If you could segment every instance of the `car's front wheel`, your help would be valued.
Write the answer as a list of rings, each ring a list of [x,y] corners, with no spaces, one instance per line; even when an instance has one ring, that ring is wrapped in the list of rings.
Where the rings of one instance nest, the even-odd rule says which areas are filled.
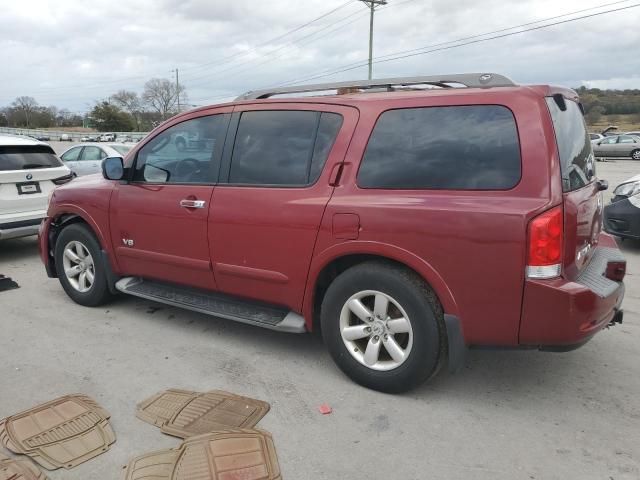
[[[89,306],[97,306],[103,304],[111,298],[111,294],[108,288],[106,273],[100,257],[100,246],[92,231],[85,224],[75,223],[64,228],[58,236],[55,247],[54,257],[59,280],[63,288],[70,298],[80,305]]]
[[[329,287],[322,302],[321,313],[321,323],[323,337],[334,360],[344,373],[358,383],[372,389],[388,392],[400,392],[412,389],[436,373],[445,353],[445,336],[442,310],[435,296],[425,283],[414,273],[392,263],[380,262],[367,262],[347,270],[338,276]]]

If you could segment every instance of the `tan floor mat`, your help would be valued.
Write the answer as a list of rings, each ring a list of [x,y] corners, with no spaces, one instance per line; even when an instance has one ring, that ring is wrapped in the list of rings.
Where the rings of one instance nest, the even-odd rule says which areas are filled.
[[[231,428],[252,428],[266,415],[270,407],[268,403],[262,401],[236,395],[221,391],[214,391],[203,393],[172,389],[160,393],[139,404],[137,408],[137,417],[144,421],[160,427],[162,432],[181,438],[185,438]]]
[[[38,467],[28,460],[13,459],[3,456],[0,452],[0,480],[48,480],[45,474],[38,469]]]
[[[115,435],[109,423],[109,413],[88,397],[80,394],[65,396],[38,406],[19,414],[8,417],[0,422],[0,443],[13,452],[28,455],[45,468],[51,470],[59,468],[72,468],[106,451],[115,440]]]
[[[133,459],[126,468],[124,480],[281,480],[281,474],[272,437],[268,432],[256,429],[233,429],[190,438],[176,449],[155,452]]]

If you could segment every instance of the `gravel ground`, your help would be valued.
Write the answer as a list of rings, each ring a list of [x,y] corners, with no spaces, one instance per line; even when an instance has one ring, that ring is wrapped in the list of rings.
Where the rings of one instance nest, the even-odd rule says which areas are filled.
[[[0,418],[68,393],[81,392],[92,396],[110,411],[118,440],[107,453],[72,470],[49,472],[52,480],[108,480],[121,478],[121,468],[133,456],[180,443],[134,417],[136,403],[161,390],[172,387],[200,390],[223,389],[269,401],[273,408],[259,425],[273,433],[285,479],[527,479],[640,479],[640,280],[640,243],[625,241],[621,245],[628,260],[625,324],[602,333],[578,351],[560,354],[525,351],[470,351],[465,368],[457,375],[444,374],[415,391],[402,395],[385,395],[356,386],[336,369],[316,334],[298,336],[267,331],[156,304],[136,298],[120,298],[104,308],[88,309],[70,302],[56,280],[48,279],[38,257],[35,237],[0,242],[0,272],[13,277],[22,288],[0,293],[0,380]],[[639,170],[631,161],[599,163],[599,177],[608,179],[613,187]],[[316,407],[325,402],[334,407],[332,415],[321,416]]]

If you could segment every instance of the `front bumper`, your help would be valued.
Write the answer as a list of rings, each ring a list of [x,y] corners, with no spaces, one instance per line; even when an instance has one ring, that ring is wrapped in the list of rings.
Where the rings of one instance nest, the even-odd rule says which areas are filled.
[[[536,346],[543,349],[569,350],[585,343],[603,328],[621,317],[621,307],[624,296],[625,288],[623,283],[611,280],[605,276],[608,262],[624,262],[624,258],[611,236],[601,233],[599,244],[589,264],[574,281],[561,278],[550,280],[531,280],[525,282],[519,342],[521,345]]]
[[[623,238],[640,239],[640,203],[635,199],[616,197],[615,201],[604,207],[604,230],[608,233]]]

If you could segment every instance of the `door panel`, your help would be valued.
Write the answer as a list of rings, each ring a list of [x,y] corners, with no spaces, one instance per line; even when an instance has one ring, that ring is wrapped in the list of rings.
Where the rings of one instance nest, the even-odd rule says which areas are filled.
[[[207,232],[207,219],[229,122],[231,107],[192,114],[175,120],[162,131],[152,135],[138,150],[130,174],[130,182],[118,185],[112,199],[110,211],[112,238],[119,266],[124,274],[152,278],[207,289],[216,289],[212,270]],[[185,130],[198,136],[201,141],[188,151],[180,151],[176,146],[176,139]]]
[[[222,167],[229,181],[241,180],[245,184],[219,184],[214,192],[209,219],[209,238],[218,289],[227,293],[287,306],[295,311],[301,311],[303,295],[311,257],[324,211],[334,189],[330,182],[330,175],[335,165],[342,162],[358,118],[357,110],[346,107],[307,104],[303,107],[283,104],[249,105],[235,109],[234,114],[302,109],[342,115],[342,123],[334,142],[326,147],[324,167],[316,165],[313,159],[304,170],[296,160],[304,158],[306,134],[291,132],[297,130],[304,132],[305,117],[293,128],[283,128],[281,136],[275,130],[266,134],[261,127],[270,128],[278,124],[279,118],[252,118],[246,121],[241,116],[235,137],[234,153]],[[300,175],[310,178],[318,177],[312,185],[287,186],[278,181],[272,169],[284,165],[294,184],[298,181]],[[251,162],[265,158],[263,171],[251,167]],[[316,131],[323,132],[324,120],[323,116]],[[271,185],[260,185],[260,175]],[[316,142],[312,148],[312,158],[316,158]],[[244,131],[247,126],[254,128],[253,132]],[[269,163],[276,155],[276,163]]]

